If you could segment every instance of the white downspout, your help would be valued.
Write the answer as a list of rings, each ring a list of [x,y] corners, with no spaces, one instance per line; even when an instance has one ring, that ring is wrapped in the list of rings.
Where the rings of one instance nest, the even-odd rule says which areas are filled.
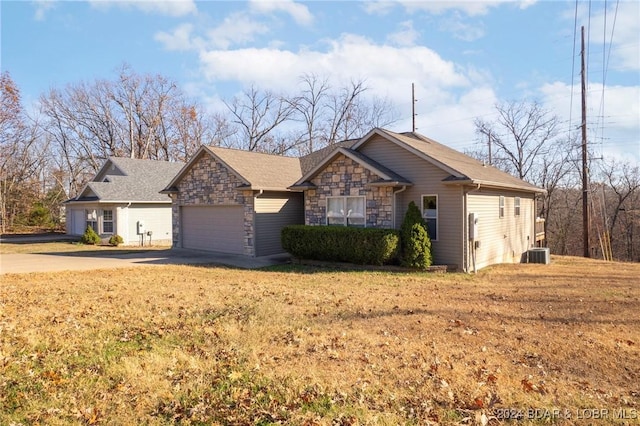
[[[392,219],[392,228],[396,230],[396,203],[397,205],[396,199],[396,195],[406,190],[407,189],[407,185],[403,185],[401,189],[398,190],[393,192],[393,198]]]

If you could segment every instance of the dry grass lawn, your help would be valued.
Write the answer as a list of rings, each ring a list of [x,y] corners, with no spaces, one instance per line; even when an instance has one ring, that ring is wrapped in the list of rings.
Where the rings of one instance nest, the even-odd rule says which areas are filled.
[[[640,396],[640,265],[555,257],[551,265],[505,265],[485,269],[476,275],[337,271],[289,266],[259,271],[179,266],[2,276],[0,290],[0,424],[107,424],[111,425],[212,424],[236,425],[253,424],[345,425],[366,424],[502,424],[501,418],[521,413],[526,417],[517,424],[583,424],[602,424],[638,424]]]

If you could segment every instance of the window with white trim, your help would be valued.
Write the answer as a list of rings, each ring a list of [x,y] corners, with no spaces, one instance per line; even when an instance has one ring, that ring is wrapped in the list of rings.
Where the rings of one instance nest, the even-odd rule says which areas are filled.
[[[433,242],[438,240],[438,195],[422,195],[422,216],[425,221],[427,226],[427,230],[429,237]]]
[[[114,233],[113,211],[114,210],[104,210],[103,213],[103,233],[110,234]]]
[[[100,232],[98,230],[97,213],[95,209],[87,209],[86,211],[85,209],[86,219],[86,227],[91,227],[96,233]]]
[[[514,215],[516,216],[520,216],[521,209],[520,206],[520,201],[521,201],[520,197],[515,197],[514,200]]]
[[[505,197],[503,196],[499,196],[499,217],[502,218],[504,217],[505,207]]]
[[[365,227],[365,196],[337,196],[335,197],[327,197],[327,225],[333,225],[352,226]]]

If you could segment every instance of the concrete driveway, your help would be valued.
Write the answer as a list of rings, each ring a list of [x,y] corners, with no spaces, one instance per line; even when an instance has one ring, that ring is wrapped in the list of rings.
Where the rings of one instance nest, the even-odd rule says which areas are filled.
[[[253,269],[280,264],[288,263],[290,259],[289,255],[284,254],[254,258],[238,255],[179,249],[167,249],[130,253],[124,252],[120,253],[112,251],[108,252],[84,252],[33,254],[0,254],[0,274],[61,271],[70,270],[87,270],[119,268],[138,266],[176,264],[196,265],[194,264],[227,266],[245,269]]]

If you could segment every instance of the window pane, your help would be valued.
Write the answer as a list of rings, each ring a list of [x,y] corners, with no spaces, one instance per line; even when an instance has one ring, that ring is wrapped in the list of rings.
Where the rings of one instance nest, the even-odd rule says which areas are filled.
[[[111,210],[104,210],[103,214],[103,218],[105,221],[109,221],[113,220],[113,211]]]
[[[424,196],[423,199],[423,210],[428,210],[437,209],[437,196],[433,195],[435,196]]]
[[[347,216],[351,218],[364,218],[365,208],[365,201],[364,197],[348,197],[347,200]]]
[[[437,240],[437,220],[435,219],[426,219],[427,228],[427,232],[431,240]]]
[[[330,218],[338,218],[336,217],[342,218],[345,216],[344,205],[344,198],[335,197],[335,198],[331,197],[331,198],[327,197],[327,217]]]
[[[113,222],[104,222],[103,225],[103,229],[104,233],[113,233]]]
[[[437,219],[437,196],[423,196],[423,216],[425,219],[430,218]]]

